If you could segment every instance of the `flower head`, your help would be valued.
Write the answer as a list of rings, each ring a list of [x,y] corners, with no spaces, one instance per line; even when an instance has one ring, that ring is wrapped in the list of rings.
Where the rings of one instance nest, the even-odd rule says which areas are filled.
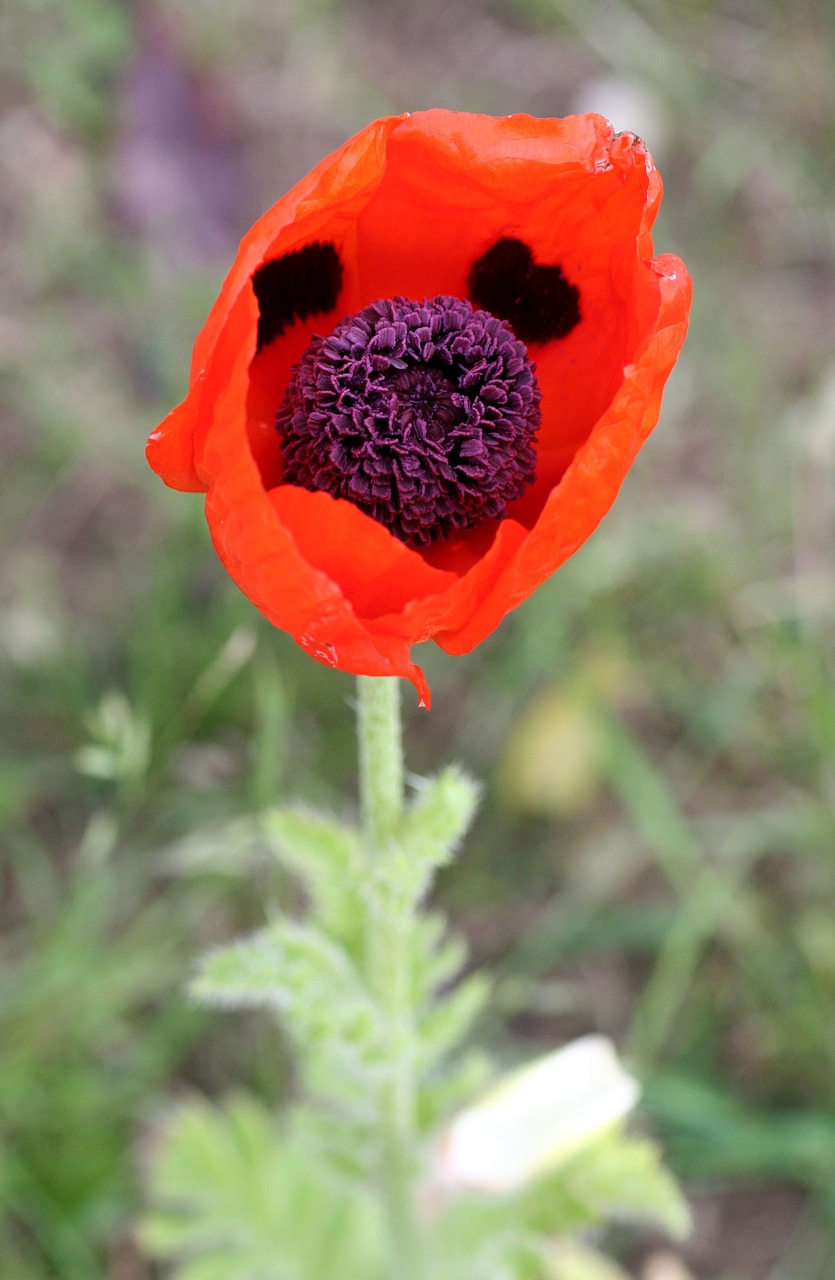
[[[610,1039],[600,1035],[587,1035],[510,1073],[471,1106],[458,1113],[442,1136],[436,1158],[437,1174],[446,1184],[494,1194],[510,1193],[561,1164],[624,1119],[637,1102],[640,1091],[637,1082],[622,1068]]]
[[[429,691],[409,647],[430,638],[451,654],[468,652],[582,544],[608,510],[641,443],[657,421],[662,390],[685,336],[691,286],[683,264],[669,254],[654,258],[650,232],[662,186],[643,143],[594,115],[547,121],[519,115],[500,119],[438,110],[374,122],[324,161],[250,229],[195,346],[189,392],[148,440],[148,461],[170,486],[206,493],[206,514],[216,549],[232,577],[262,612],[320,662],[359,674],[408,676],[426,703]]]

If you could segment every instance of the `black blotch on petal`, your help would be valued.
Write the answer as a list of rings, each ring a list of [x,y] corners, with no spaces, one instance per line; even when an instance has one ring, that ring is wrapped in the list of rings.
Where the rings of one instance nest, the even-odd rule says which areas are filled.
[[[572,331],[580,321],[579,291],[565,277],[559,265],[537,265],[529,247],[519,239],[504,237],[496,242],[473,266],[468,281],[469,296],[477,307],[487,310],[506,321],[519,339],[526,343],[543,343],[555,338],[562,338]]]
[[[258,351],[282,334],[287,326],[297,319],[303,319],[309,315],[330,311],[335,305],[342,286],[343,268],[336,247],[330,242],[315,242],[266,263],[253,274],[252,282],[259,306]]]

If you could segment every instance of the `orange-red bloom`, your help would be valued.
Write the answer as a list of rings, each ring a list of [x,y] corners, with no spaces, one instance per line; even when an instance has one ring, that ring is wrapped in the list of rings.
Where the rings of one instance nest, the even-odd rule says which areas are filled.
[[[324,161],[265,214],[247,234],[195,346],[188,395],[151,436],[146,450],[151,465],[173,488],[206,492],[206,514],[215,547],[231,576],[268,619],[322,663],[359,674],[407,676],[428,704],[427,683],[410,656],[410,646],[431,638],[449,653],[467,653],[586,540],[611,505],[637,450],[657,420],[663,386],[685,338],[691,286],[684,264],[670,254],[654,257],[650,229],[662,195],[660,179],[642,142],[593,114],[547,121],[526,116],[494,118],[435,110],[375,121]],[[315,335],[329,335],[340,321],[385,298],[433,299],[462,298],[501,317],[526,344],[542,394],[534,479],[499,518],[486,519],[422,546],[410,545],[350,500],[282,481],[282,448],[275,421],[291,376]],[[568,290],[555,319],[544,296],[552,287]]]

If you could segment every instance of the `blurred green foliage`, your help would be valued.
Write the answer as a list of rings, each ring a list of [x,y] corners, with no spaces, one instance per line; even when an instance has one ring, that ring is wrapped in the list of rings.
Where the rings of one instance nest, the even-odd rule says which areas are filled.
[[[730,1280],[829,1280],[835,1260],[835,691],[835,363],[835,14],[824,2],[617,0],[459,0],[446,4],[149,0],[143,4],[15,0],[0,13],[0,450],[0,671],[3,882],[0,1000],[0,1248],[4,1280],[149,1277],[131,1237],[143,1151],[160,1106],[185,1086],[216,1092],[233,1080],[270,1099],[287,1087],[288,1055],[280,1039],[240,1014],[232,1028],[189,1007],[181,986],[198,951],[264,924],[260,891],[273,871],[255,861],[247,878],[205,864],[184,873],[190,831],[219,832],[258,806],[289,797],[353,807],[352,680],[314,666],[256,615],[214,563],[197,499],[173,498],[145,470],[141,452],[146,432],[184,391],[189,350],[240,234],[312,162],[375,114],[433,105],[554,115],[592,106],[645,133],[667,183],[656,243],[685,257],[697,283],[691,334],[653,435],[606,524],[562,572],[466,659],[425,654],[436,710],[409,716],[410,765],[425,773],[454,758],[488,783],[474,835],[439,891],[475,954],[501,978],[481,1035],[513,1060],[593,1027],[615,1036],[646,1085],[645,1119],[696,1193],[698,1236],[686,1255],[694,1274]],[[782,1242],[767,1259],[751,1226],[733,1224],[747,1251],[738,1263],[698,1209],[742,1187],[789,1189]]]

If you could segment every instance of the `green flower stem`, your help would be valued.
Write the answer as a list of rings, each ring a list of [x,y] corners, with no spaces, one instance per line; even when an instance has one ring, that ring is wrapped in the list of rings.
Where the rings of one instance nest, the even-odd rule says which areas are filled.
[[[393,1276],[400,1280],[420,1280],[422,1251],[415,1207],[416,1119],[416,1084],[414,1076],[415,1015],[412,1005],[409,965],[413,915],[394,899],[384,861],[391,853],[404,808],[403,756],[399,681],[394,678],[358,677],[358,724],[362,820],[369,860],[369,907],[367,919],[366,959],[369,982],[381,1006],[387,1025],[388,1069],[377,1098],[381,1141],[380,1190],[387,1217],[392,1248]]]
[[[403,760],[399,681],[395,678],[359,676],[358,681],[358,719],[360,782],[363,827],[369,844],[378,856],[383,852],[401,821],[404,803]]]

